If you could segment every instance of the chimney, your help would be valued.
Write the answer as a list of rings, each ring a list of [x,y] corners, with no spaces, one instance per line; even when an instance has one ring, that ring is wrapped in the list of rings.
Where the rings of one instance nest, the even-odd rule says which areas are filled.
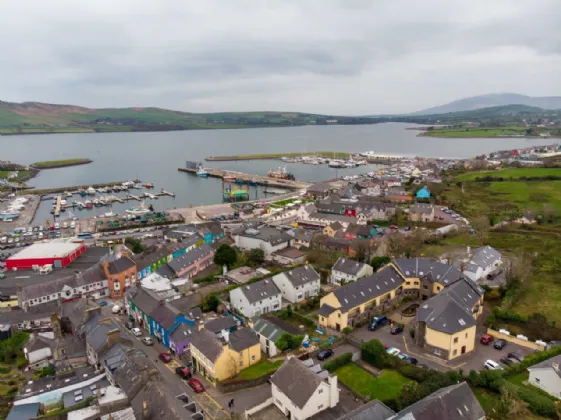
[[[222,337],[225,343],[229,343],[229,331],[228,331],[224,329],[221,332]]]
[[[332,375],[328,377],[328,383],[330,388],[329,393],[330,391],[330,408],[334,407],[338,404],[339,400],[338,380],[336,375]]]
[[[120,329],[116,329],[111,331],[110,331],[106,334],[107,338],[107,348],[111,347],[114,344],[120,341]]]

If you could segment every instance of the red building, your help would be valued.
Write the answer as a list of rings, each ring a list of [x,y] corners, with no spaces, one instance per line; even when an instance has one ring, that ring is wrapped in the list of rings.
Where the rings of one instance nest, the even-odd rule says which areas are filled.
[[[61,268],[67,266],[86,250],[86,245],[80,243],[58,242],[51,242],[47,243],[37,243],[30,246],[15,254],[6,260],[6,266],[8,270],[16,269],[31,269],[35,266],[43,266],[48,264],[52,264],[54,268]]]

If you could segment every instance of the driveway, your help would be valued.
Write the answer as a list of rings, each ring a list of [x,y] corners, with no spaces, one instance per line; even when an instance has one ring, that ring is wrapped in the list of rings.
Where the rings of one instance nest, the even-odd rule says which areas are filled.
[[[328,361],[332,360],[337,357],[345,353],[349,352],[353,353],[360,350],[353,346],[353,345],[345,343],[346,344],[342,344],[332,350],[334,350],[334,355],[327,359],[328,360],[321,361],[317,359],[317,356],[313,357],[314,363],[317,364],[322,365]]]

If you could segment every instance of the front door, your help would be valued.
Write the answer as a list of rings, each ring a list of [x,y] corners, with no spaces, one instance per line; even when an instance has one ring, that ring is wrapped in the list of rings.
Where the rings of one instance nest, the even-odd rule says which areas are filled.
[[[461,354],[465,354],[466,352],[466,346],[462,346],[461,350]]]
[[[336,330],[339,331],[340,331],[340,325],[338,322],[336,325]]]

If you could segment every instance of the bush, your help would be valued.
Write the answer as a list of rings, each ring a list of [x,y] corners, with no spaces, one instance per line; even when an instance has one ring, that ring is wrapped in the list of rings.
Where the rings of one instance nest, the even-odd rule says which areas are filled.
[[[48,366],[39,371],[35,372],[35,377],[39,378],[47,376],[55,376],[55,371],[54,366],[50,365],[51,366]]]
[[[391,356],[387,353],[385,347],[378,339],[374,339],[367,342],[362,343],[361,348],[361,355],[363,360],[372,365],[380,369],[383,369],[389,367],[395,367],[399,359]]]
[[[298,349],[304,338],[304,335],[293,335],[285,332],[275,341],[275,345],[280,351],[284,351],[290,349]]]
[[[351,352],[347,352],[325,363],[324,362],[323,368],[328,371],[332,372],[345,365],[351,362],[352,360],[352,354]]]
[[[523,323],[527,322],[527,317],[517,312],[510,310],[503,309],[497,306],[493,308],[493,314],[495,317],[497,319],[514,322]]]
[[[219,275],[220,274],[222,270],[220,269],[209,275],[202,278],[195,279],[194,278],[193,283],[197,284],[208,283],[215,281],[215,276]]]
[[[514,365],[512,365],[505,370],[505,376],[509,377],[524,371],[529,367],[533,365],[549,359],[556,356],[561,354],[561,346],[557,346],[548,350],[541,352],[531,354],[525,357],[522,362]]]
[[[0,374],[5,374],[10,373],[12,368],[10,367],[5,367],[1,366],[0,369]]]
[[[221,302],[219,298],[214,294],[213,294],[206,296],[203,301],[202,310],[204,312],[215,312],[220,304]]]
[[[351,327],[346,327],[341,331],[345,334],[350,334],[353,330],[353,328]]]
[[[552,398],[541,394],[532,388],[520,387],[510,383],[505,383],[504,388],[520,399],[527,403],[530,410],[537,415],[545,417],[556,418],[557,407]]]
[[[383,266],[391,262],[391,258],[390,258],[386,256],[374,256],[370,262],[370,264],[373,268],[375,272],[376,271]]]

